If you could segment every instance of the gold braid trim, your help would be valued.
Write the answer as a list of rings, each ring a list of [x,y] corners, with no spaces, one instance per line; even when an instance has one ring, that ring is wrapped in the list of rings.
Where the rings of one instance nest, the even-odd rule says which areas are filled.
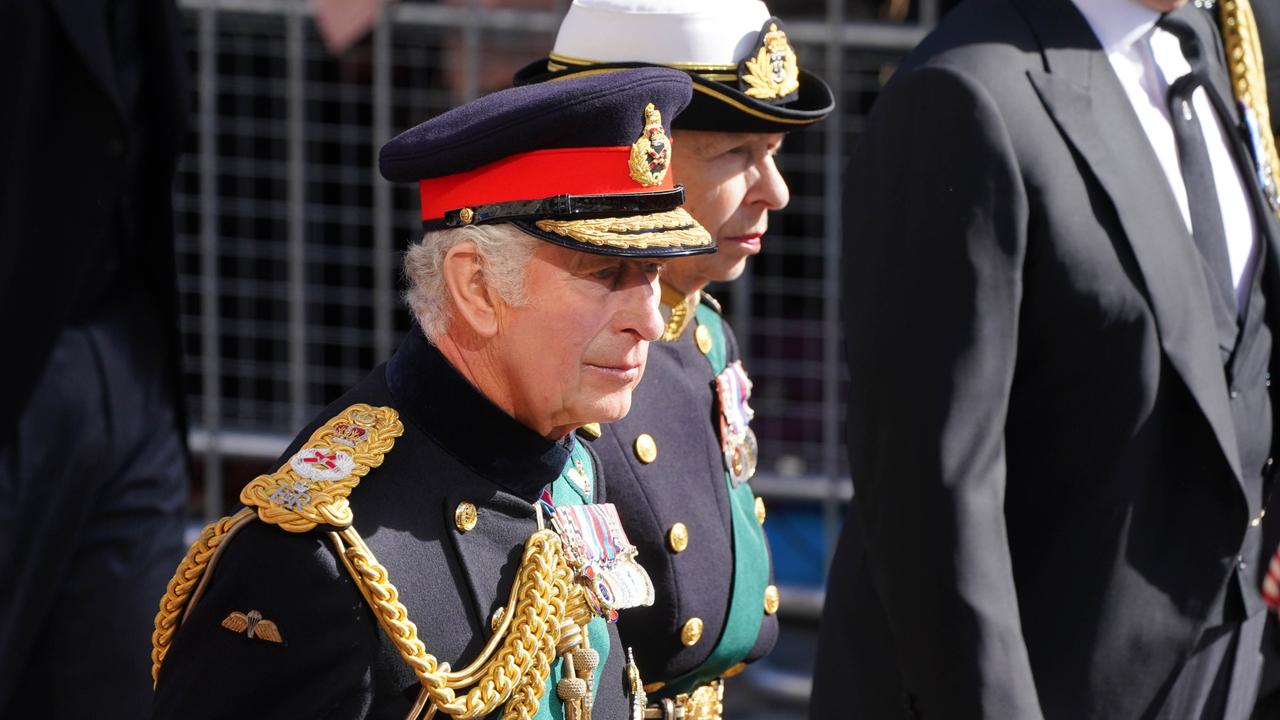
[[[588,244],[618,248],[693,247],[709,247],[713,242],[709,234],[682,207],[670,211],[625,217],[597,218],[570,220],[539,220],[534,223],[541,230],[558,234]]]
[[[255,507],[262,521],[294,533],[306,532],[322,524],[345,528],[354,520],[347,497],[370,470],[379,466],[405,428],[393,408],[354,404],[316,430],[305,444],[275,473],[258,476],[241,491],[240,499],[246,506]]]
[[[195,589],[200,583],[213,558],[225,539],[229,538],[240,526],[253,519],[254,512],[247,508],[232,516],[222,518],[206,527],[190,548],[168,584],[166,592],[160,602],[160,607],[155,619],[155,629],[152,636],[152,669],[153,685],[157,680],[161,665],[171,645],[172,640]]]
[[[563,554],[558,536],[550,530],[538,530],[528,539],[502,622],[475,661],[461,671],[451,672],[449,667],[428,652],[386,572],[353,527],[329,533],[339,556],[384,629],[421,682],[429,699],[428,717],[439,711],[453,718],[473,718],[483,716],[503,705],[503,720],[531,718],[537,711],[550,671],[565,620],[584,626],[591,618],[582,589],[574,583]]]
[[[1265,157],[1272,175],[1273,182],[1280,186],[1280,161],[1272,131],[1262,51],[1254,14],[1249,0],[1223,0],[1220,4],[1221,22],[1228,65],[1234,93],[1237,99],[1251,109],[1256,119]]]

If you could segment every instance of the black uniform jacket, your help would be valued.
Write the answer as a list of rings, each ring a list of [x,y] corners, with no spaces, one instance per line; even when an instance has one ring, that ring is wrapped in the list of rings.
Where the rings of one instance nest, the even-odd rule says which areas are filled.
[[[629,609],[617,623],[625,644],[634,648],[636,662],[646,683],[665,682],[698,668],[706,659],[723,632],[733,586],[734,558],[730,509],[719,432],[719,415],[713,371],[708,359],[696,346],[692,321],[675,340],[651,343],[644,377],[635,391],[628,416],[602,428],[602,436],[589,444],[598,456],[609,482],[609,493],[655,587],[656,600],[652,607]],[[765,615],[754,647],[742,661],[751,662],[770,652],[777,638],[777,616]],[[638,436],[648,434],[656,447],[656,459],[646,464],[635,449]],[[701,638],[689,647],[682,642],[682,628],[694,617],[702,620]],[[671,546],[670,533],[676,522],[687,527],[687,546],[677,553]],[[736,339],[724,324],[727,362],[739,360]]]
[[[392,359],[324,411],[288,450],[291,455],[314,429],[355,402],[396,408],[405,430],[385,459],[365,477],[350,495],[355,527],[384,567],[429,653],[459,670],[478,654],[490,634],[490,617],[507,601],[525,540],[537,529],[533,505],[543,487],[558,477],[568,457],[568,444],[543,439],[494,406],[457,373],[415,327]],[[209,718],[404,718],[418,694],[420,683],[386,636],[320,528],[300,535],[254,520],[231,539],[212,569],[207,588],[181,625],[159,674],[155,707],[157,720]],[[625,718],[629,706],[623,683],[625,655],[611,626],[611,643],[595,702],[595,718]],[[227,614],[253,610],[276,624],[284,643],[263,642],[220,626]],[[455,526],[455,510],[465,500],[479,508],[475,528],[464,534]]]
[[[1243,477],[1268,475],[1265,455],[1255,467],[1242,467],[1221,356],[1199,258],[1154,152],[1091,29],[1069,0],[970,0],[958,6],[897,71],[851,161],[846,200],[844,284],[850,379],[848,422],[850,464],[866,548],[864,558],[835,558],[812,713],[822,718],[1138,718],[1153,710],[1238,573],[1248,578],[1247,613],[1260,612],[1256,569],[1264,552]],[[1276,329],[1276,227],[1268,212],[1258,218],[1269,326]],[[1221,57],[1221,44],[1208,19],[1188,5],[1207,55]],[[1230,97],[1224,69],[1215,63],[1211,91]]]

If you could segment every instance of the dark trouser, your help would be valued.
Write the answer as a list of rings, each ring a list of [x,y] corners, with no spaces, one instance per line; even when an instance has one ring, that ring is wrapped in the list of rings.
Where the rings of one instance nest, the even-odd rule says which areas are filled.
[[[161,324],[145,303],[128,303],[100,313],[100,317],[62,332],[12,436],[0,438],[0,718],[148,718],[151,700],[150,636],[160,597],[181,556],[188,462],[175,415],[174,389]]]
[[[1161,720],[1244,720],[1249,717],[1255,701],[1262,664],[1260,649],[1266,614],[1262,611],[1240,623],[1233,623],[1207,629],[1202,635],[1200,642],[1179,673],[1157,718]]]

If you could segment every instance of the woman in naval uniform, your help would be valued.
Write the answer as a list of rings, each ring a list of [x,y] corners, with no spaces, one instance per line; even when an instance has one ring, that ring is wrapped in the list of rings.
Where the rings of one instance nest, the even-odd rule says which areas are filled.
[[[770,211],[783,209],[790,195],[773,159],[786,133],[817,122],[833,110],[832,93],[820,78],[802,69],[781,22],[756,0],[722,0],[695,3],[673,0],[574,0],[560,28],[552,54],[517,73],[517,85],[643,65],[663,65],[687,71],[695,89],[690,106],[675,122],[672,143],[677,181],[685,185],[687,210],[717,239],[716,254],[670,261],[661,276],[664,329],[626,419],[601,427],[591,444],[610,478],[610,495],[659,593],[655,606],[629,611],[618,623],[625,644],[632,646],[652,703],[647,718],[711,719],[722,715],[723,679],[772,650],[777,634],[778,589],[774,587],[764,532],[765,507],[747,484],[756,468],[757,447],[751,427],[750,381],[740,362],[736,341],[716,302],[703,291],[709,282],[732,281],[742,273],[748,258],[761,251]]]
[[[586,422],[615,421],[627,413],[633,388],[644,371],[647,345],[661,335],[657,275],[664,258],[713,251],[709,235],[679,207],[683,193],[672,181],[666,124],[688,103],[691,82],[679,71],[646,69],[495,93],[408,130],[383,147],[379,164],[387,180],[419,183],[425,237],[407,253],[408,301],[418,322],[392,358],[332,405],[295,439],[277,472],[255,478],[240,494],[245,509],[206,528],[178,569],[157,615],[154,640],[155,718],[405,718],[476,717],[589,719],[643,717],[643,686],[609,619],[653,600],[652,587],[605,496],[596,461],[573,432]]]

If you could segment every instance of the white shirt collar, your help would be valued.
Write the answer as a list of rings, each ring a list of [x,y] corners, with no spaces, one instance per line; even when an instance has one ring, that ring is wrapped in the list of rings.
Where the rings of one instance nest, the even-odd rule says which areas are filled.
[[[1104,51],[1110,54],[1117,51],[1123,52],[1149,31],[1161,17],[1161,13],[1142,4],[1137,0],[1071,0],[1083,15],[1093,31]]]

